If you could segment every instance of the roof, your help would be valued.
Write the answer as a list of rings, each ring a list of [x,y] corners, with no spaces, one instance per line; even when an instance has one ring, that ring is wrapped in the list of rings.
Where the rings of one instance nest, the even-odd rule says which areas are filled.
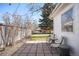
[[[52,12],[49,16],[50,20],[52,17],[51,15],[55,13],[53,12],[57,11],[55,10],[62,4],[58,3]]]
[[[41,28],[37,28],[36,30],[39,31],[37,30],[41,30]]]
[[[62,11],[62,9],[63,9],[71,3],[58,3],[52,12],[49,16],[50,19],[54,18],[56,14],[60,11]]]
[[[4,26],[11,27],[23,28],[27,29],[25,28],[27,27],[23,27],[14,25],[6,25],[2,23],[0,23],[0,26]]]

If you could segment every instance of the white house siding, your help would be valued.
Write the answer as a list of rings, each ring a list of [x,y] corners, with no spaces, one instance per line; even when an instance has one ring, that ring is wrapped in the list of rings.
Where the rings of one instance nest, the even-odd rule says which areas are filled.
[[[58,15],[55,17],[54,24],[54,34],[56,34],[56,37],[59,38],[61,37],[61,17],[62,16]]]
[[[55,14],[54,21],[54,32],[57,36],[59,38],[62,36],[60,35],[67,37],[68,39],[67,38],[67,43],[73,50],[72,49],[73,53],[72,51],[71,55],[79,55],[79,4],[71,4],[69,5],[63,9],[62,8],[62,12],[60,9],[60,11],[56,16]],[[72,6],[73,8],[73,16],[74,20],[73,23],[73,27],[74,31],[72,32],[62,32],[61,27],[61,14],[70,9]]]

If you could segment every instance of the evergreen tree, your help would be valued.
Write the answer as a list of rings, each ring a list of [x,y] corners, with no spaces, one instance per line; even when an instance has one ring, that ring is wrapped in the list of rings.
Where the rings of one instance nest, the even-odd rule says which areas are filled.
[[[50,20],[48,17],[52,11],[55,7],[55,5],[51,3],[45,3],[42,10],[42,16],[41,14],[42,17],[43,18],[38,21],[40,22],[39,27],[43,30],[47,30],[45,31],[49,30],[53,30],[53,20]]]

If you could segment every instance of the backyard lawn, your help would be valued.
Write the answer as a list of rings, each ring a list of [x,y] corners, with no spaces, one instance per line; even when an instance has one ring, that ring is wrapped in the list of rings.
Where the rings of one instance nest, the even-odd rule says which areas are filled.
[[[47,40],[49,35],[50,34],[33,34],[32,36],[32,40],[36,41],[43,40]]]

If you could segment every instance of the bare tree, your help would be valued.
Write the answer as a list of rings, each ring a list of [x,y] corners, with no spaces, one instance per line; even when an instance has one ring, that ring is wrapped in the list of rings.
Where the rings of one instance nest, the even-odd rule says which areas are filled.
[[[14,40],[15,42],[15,39],[18,35],[18,31],[21,26],[21,16],[19,15],[14,15],[13,18],[13,22],[12,23],[14,27],[13,31],[14,33],[13,32],[13,37],[15,37]]]
[[[9,35],[10,31],[8,29],[8,25],[10,25],[10,18],[8,12],[6,12],[3,16],[4,25],[7,25],[3,27],[5,27],[4,31],[5,35],[4,34],[5,42],[6,47],[9,43],[9,39],[10,33]]]
[[[4,36],[3,32],[4,34],[3,30],[3,26],[0,26],[0,39],[1,37],[0,44],[0,51],[4,50],[5,48],[5,40]]]

